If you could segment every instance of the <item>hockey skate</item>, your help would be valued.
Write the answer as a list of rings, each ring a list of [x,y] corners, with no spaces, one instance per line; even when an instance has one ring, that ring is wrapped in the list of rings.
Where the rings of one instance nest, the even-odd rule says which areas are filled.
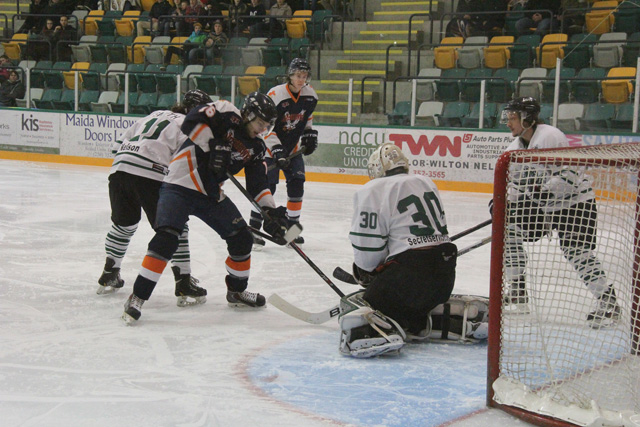
[[[600,329],[615,326],[618,322],[621,316],[621,309],[617,302],[615,292],[612,285],[596,302],[594,310],[587,315],[587,324],[593,329]]]
[[[512,283],[503,298],[503,312],[510,314],[529,314],[530,312],[528,293],[525,287],[525,282],[524,277],[521,277]]]
[[[252,250],[255,251],[262,251],[262,250],[265,246],[265,240],[259,236],[255,234],[252,233],[253,239],[253,243]]]
[[[121,317],[125,324],[129,326],[137,322],[141,315],[141,308],[145,301],[139,298],[132,293],[127,300],[124,305],[125,310]]]
[[[107,258],[105,264],[102,274],[98,280],[99,286],[96,292],[98,295],[102,295],[109,294],[115,292],[124,286],[124,280],[120,276],[120,268],[114,268],[115,262],[112,258]]]
[[[257,308],[265,306],[266,301],[264,296],[258,293],[247,292],[246,290],[242,292],[236,292],[228,291],[226,296],[228,303],[229,307],[253,307]]]
[[[175,295],[177,298],[177,307],[185,307],[191,305],[202,304],[206,302],[207,290],[196,285],[200,281],[189,274],[180,274],[180,268],[174,266],[172,269],[175,279],[176,284],[175,289]]]

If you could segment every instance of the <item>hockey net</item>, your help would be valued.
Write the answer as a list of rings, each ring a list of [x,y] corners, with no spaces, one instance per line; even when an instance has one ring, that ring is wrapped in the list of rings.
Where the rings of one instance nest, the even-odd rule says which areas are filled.
[[[629,143],[553,150],[527,150],[507,152],[498,161],[495,174],[491,266],[487,400],[489,404],[538,425],[564,426],[573,425],[640,426],[640,245],[639,208],[640,144]],[[597,300],[578,272],[583,266],[571,264],[564,256],[557,228],[546,226],[541,228],[543,236],[521,244],[527,255],[524,278],[528,295],[527,305],[514,305],[508,300],[511,275],[507,277],[508,236],[522,216],[531,216],[531,211],[521,212],[513,194],[524,190],[527,198],[547,200],[540,174],[559,174],[563,170],[571,170],[592,187],[597,207],[596,247],[592,253],[600,263],[608,284],[613,284],[621,314],[618,323],[599,327],[586,321]],[[524,183],[522,172],[525,168],[538,171]],[[539,221],[554,224],[550,214],[546,212]],[[572,194],[553,194],[557,199],[572,200]],[[580,218],[568,218],[568,222],[579,223]]]

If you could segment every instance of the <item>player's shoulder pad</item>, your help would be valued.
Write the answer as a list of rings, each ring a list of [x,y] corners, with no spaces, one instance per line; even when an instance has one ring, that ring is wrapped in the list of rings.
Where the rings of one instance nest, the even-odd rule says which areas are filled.
[[[318,97],[317,94],[313,87],[309,85],[307,85],[303,87],[301,91],[301,96],[312,97],[316,99],[317,101]]]
[[[281,102],[286,99],[291,97],[287,89],[287,83],[282,84],[272,88],[267,92],[268,96],[272,98],[276,106]]]

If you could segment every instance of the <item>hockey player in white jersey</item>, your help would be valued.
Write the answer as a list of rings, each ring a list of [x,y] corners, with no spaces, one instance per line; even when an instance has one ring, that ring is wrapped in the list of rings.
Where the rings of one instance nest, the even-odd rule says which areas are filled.
[[[309,84],[311,77],[311,67],[305,59],[293,58],[287,70],[288,82],[269,89],[268,94],[273,100],[276,106],[278,114],[273,131],[268,134],[265,140],[267,146],[266,161],[268,166],[275,165],[273,169],[268,172],[269,188],[274,195],[280,178],[278,177],[281,169],[286,179],[287,201],[287,218],[290,225],[299,222],[301,214],[304,190],[305,176],[305,165],[302,155],[289,158],[302,149],[305,156],[311,155],[316,149],[318,145],[318,132],[312,128],[312,115],[318,101],[317,93]],[[255,209],[251,211],[250,225],[259,230],[263,222],[260,214]],[[265,243],[263,239],[254,235],[254,247],[259,250]],[[299,236],[293,241],[297,244],[305,243],[303,237]]]
[[[457,249],[449,238],[445,214],[438,189],[431,179],[421,175],[409,174],[409,161],[400,149],[392,143],[384,143],[370,156],[368,167],[370,181],[355,193],[353,204],[354,208],[350,236],[354,254],[353,274],[365,289],[363,293],[344,297],[341,302],[343,310],[340,316],[341,335],[340,350],[343,354],[358,357],[368,357],[396,351],[403,346],[407,337],[427,337],[430,331],[430,311],[440,304],[447,302],[454,287]]]
[[[120,275],[121,264],[131,239],[137,229],[143,210],[153,228],[154,225],[160,186],[168,172],[169,164],[174,154],[187,138],[180,129],[186,113],[195,106],[211,102],[210,97],[199,89],[185,93],[182,104],[177,105],[171,110],[160,110],[138,120],[131,126],[114,142],[112,150],[115,155],[109,178],[109,192],[112,214],[112,226],[106,237],[105,247],[107,255],[102,275],[98,280],[98,294],[111,293],[124,286],[124,281]],[[179,247],[171,261],[176,283],[175,294],[178,299],[178,306],[184,306],[194,302],[205,302],[206,290],[196,285],[199,281],[191,276],[188,237],[188,228],[186,225],[179,239]]]
[[[505,245],[505,275],[510,287],[506,299],[507,309],[523,312],[529,312],[525,272],[528,258],[522,242],[534,242],[553,230],[557,231],[561,250],[565,258],[574,268],[596,300],[596,306],[587,316],[587,322],[593,329],[616,324],[621,314],[613,285],[607,282],[607,277],[600,262],[593,252],[596,246],[597,214],[595,195],[587,178],[579,171],[564,167],[552,167],[539,164],[525,165],[513,164],[509,173],[514,177],[507,193],[508,208],[518,213],[508,227]],[[502,120],[510,129],[515,139],[505,150],[540,149],[569,147],[566,136],[557,128],[539,122],[540,104],[532,97],[523,97],[510,101],[503,111]]]

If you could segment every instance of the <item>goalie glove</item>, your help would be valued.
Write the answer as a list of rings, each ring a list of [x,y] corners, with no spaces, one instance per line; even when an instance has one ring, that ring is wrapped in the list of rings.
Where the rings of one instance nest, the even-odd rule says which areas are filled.
[[[365,288],[369,286],[375,277],[376,271],[369,272],[359,267],[353,262],[353,276],[361,286]]]
[[[263,227],[266,232],[275,238],[279,238],[283,237],[287,230],[286,209],[284,206],[281,206],[276,208],[267,207],[263,207],[264,214],[264,223]]]
[[[313,153],[317,149],[318,145],[318,131],[311,129],[305,129],[301,138],[301,144],[305,155],[309,155]]]
[[[225,140],[219,139],[212,139],[210,142],[210,156],[208,166],[214,177],[218,181],[223,181],[226,177],[227,167],[229,166],[231,155],[231,144]]]
[[[277,164],[280,169],[286,169],[290,166],[290,161],[287,157],[284,149],[281,144],[277,144],[271,148],[271,153]]]

